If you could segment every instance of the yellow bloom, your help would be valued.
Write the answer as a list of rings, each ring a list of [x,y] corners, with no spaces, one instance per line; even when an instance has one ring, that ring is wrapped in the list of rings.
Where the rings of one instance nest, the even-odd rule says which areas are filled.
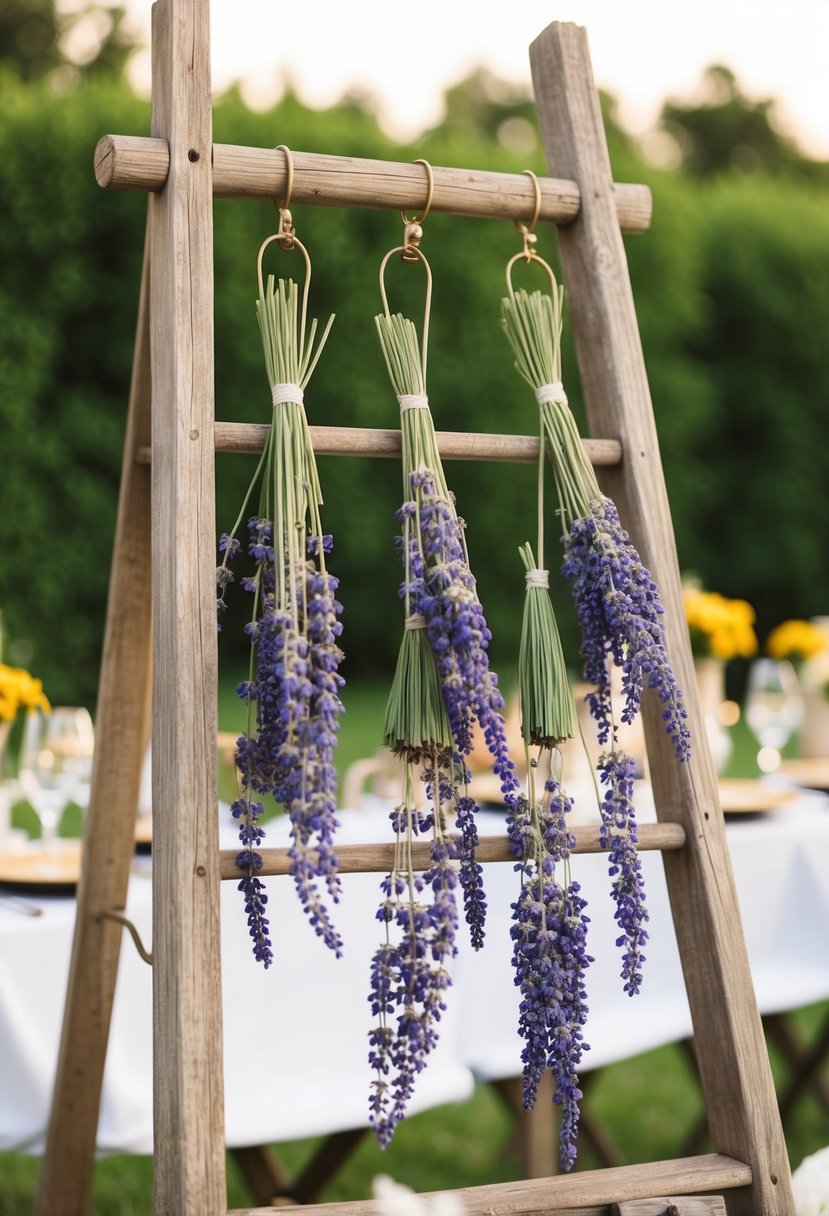
[[[822,631],[808,621],[797,619],[792,619],[783,622],[769,634],[766,644],[766,650],[771,657],[778,660],[789,658],[798,661],[806,661],[826,648],[826,638]]]
[[[13,720],[20,708],[50,710],[51,706],[43,691],[42,681],[31,676],[29,672],[23,669],[0,664],[0,720],[7,721]]]
[[[725,661],[738,657],[750,657],[757,652],[758,645],[754,629],[755,612],[746,600],[730,600],[715,592],[707,592],[696,587],[686,586],[683,591],[686,616],[690,630],[693,653],[703,657],[715,657]]]

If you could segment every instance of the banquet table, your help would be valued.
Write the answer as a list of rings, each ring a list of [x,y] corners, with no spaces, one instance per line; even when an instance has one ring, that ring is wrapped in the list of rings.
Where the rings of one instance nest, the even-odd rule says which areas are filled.
[[[369,959],[378,942],[378,874],[345,875],[337,920],[346,944],[345,958],[336,961],[306,925],[289,878],[268,879],[276,959],[267,972],[252,959],[240,896],[232,882],[222,884],[222,957],[227,1145],[231,1147],[272,1143],[364,1127],[371,1074],[366,1059],[370,1013],[367,1002]],[[727,831],[760,1010],[771,1014],[829,998],[829,796],[803,791],[794,802],[770,814],[728,822]],[[0,904],[0,1150],[43,1151],[58,1045],[75,910],[73,897],[30,896],[44,911],[37,919]],[[577,855],[571,865],[589,901],[591,967],[588,980],[590,1015],[584,1068],[591,1069],[688,1036],[691,1028],[659,854],[645,854],[651,936],[643,994],[633,1000],[622,994],[605,856]],[[417,1084],[411,1112],[469,1096],[475,1079],[496,1080],[520,1073],[520,1044],[515,1031],[518,996],[512,981],[508,919],[518,880],[510,863],[487,864],[488,938],[484,951],[474,954],[464,932],[438,1048]],[[97,1140],[99,1152],[152,1153],[151,972],[125,936],[110,1035]],[[389,838],[388,806],[370,804],[341,814],[340,841],[358,843]],[[151,943],[151,861],[137,856],[131,877],[126,913],[147,945]],[[481,835],[503,833],[501,813],[481,812]],[[285,843],[285,820],[270,823],[266,845]],[[642,822],[655,817],[644,785],[636,793]],[[223,807],[220,832],[225,848],[232,844],[232,826]]]

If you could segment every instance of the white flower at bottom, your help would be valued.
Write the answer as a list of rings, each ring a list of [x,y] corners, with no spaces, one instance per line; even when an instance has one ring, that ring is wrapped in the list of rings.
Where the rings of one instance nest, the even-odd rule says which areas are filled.
[[[434,1195],[427,1201],[407,1187],[396,1182],[386,1175],[377,1175],[373,1180],[372,1188],[373,1196],[377,1204],[378,1216],[462,1216],[462,1205],[453,1193],[447,1192]]]
[[[829,1146],[805,1158],[794,1172],[792,1178],[793,1192],[797,1216],[829,1216]]]

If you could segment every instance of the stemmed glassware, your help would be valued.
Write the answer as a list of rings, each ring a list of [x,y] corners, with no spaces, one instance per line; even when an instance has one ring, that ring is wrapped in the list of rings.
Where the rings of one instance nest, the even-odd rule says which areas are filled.
[[[761,747],[756,760],[762,772],[773,772],[780,766],[782,749],[802,723],[803,715],[802,695],[797,675],[790,662],[765,659],[754,660],[749,669],[745,706],[746,720]]]
[[[41,843],[44,848],[53,843],[57,835],[63,813],[69,802],[78,801],[82,804],[87,800],[94,740],[92,721],[87,710],[81,707],[56,707],[48,714],[32,713],[26,719],[21,750],[19,779],[24,795],[35,811],[41,823]]]

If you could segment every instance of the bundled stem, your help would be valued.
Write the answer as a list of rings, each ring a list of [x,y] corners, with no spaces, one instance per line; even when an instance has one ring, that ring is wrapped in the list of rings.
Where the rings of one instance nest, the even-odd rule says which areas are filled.
[[[539,291],[528,293],[521,288],[502,300],[502,327],[515,356],[517,370],[535,392],[543,386],[557,386],[560,393],[538,403],[543,438],[554,470],[560,505],[562,530],[566,533],[575,519],[588,515],[591,503],[602,496],[592,467],[584,452],[576,424],[561,385],[561,359],[560,348],[563,319],[563,286],[558,286],[550,296]]]
[[[564,574],[573,579],[573,591],[582,632],[583,677],[597,687],[587,700],[599,726],[599,742],[616,745],[608,659],[621,668],[625,701],[621,721],[630,724],[639,712],[644,686],[654,690],[662,706],[662,718],[679,760],[689,759],[690,740],[683,700],[667,654],[660,592],[620,522],[614,502],[602,494],[586,456],[560,380],[561,369],[560,348],[563,289],[556,287],[551,296],[517,290],[502,301],[502,326],[515,355],[517,370],[533,389],[539,403],[542,431],[554,470],[565,549]]]
[[[526,743],[551,748],[576,734],[575,705],[567,676],[558,628],[549,592],[543,580],[532,581],[534,576],[548,574],[536,568],[531,546],[527,543],[518,550],[528,577],[525,595],[523,621],[519,655],[519,691],[522,733]]]

